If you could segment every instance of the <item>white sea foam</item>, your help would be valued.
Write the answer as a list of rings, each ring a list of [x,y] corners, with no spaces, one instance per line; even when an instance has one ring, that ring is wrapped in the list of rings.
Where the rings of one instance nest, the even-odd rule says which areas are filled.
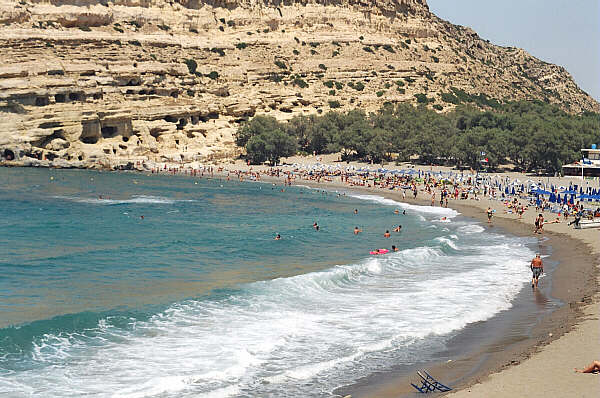
[[[435,238],[435,240],[442,243],[455,250],[459,250],[454,241],[448,237],[437,237],[439,238]]]
[[[480,233],[485,231],[485,228],[479,225],[475,224],[470,224],[459,227],[457,231],[463,234],[475,234]]]
[[[115,327],[110,318],[100,320],[93,333],[49,334],[36,342],[32,355],[39,366],[15,374],[0,376],[0,389],[12,393],[43,390],[47,395],[56,397],[86,395],[101,397],[224,397],[248,395],[249,390],[256,396],[322,396],[336,386],[397,362],[399,357],[414,361],[426,354],[428,345],[473,322],[485,320],[512,306],[512,300],[529,280],[528,259],[534,254],[518,239],[483,232],[483,226],[462,222],[447,224],[450,231],[421,246],[366,259],[355,264],[340,265],[323,271],[257,282],[243,286],[240,294],[212,300],[190,300],[176,304],[144,321],[132,320],[128,328]]]
[[[422,206],[405,203],[396,201],[391,199],[376,195],[354,194],[354,193],[349,195],[350,196],[362,200],[372,201],[373,202],[388,206],[393,206],[405,209],[422,213],[429,214],[445,216],[450,218],[455,217],[460,213],[452,209],[448,208],[428,206]]]
[[[148,195],[134,195],[128,199],[89,198],[65,196],[54,196],[55,198],[68,200],[80,203],[85,203],[103,205],[130,204],[172,204],[178,202],[192,202],[195,200],[180,200]]]

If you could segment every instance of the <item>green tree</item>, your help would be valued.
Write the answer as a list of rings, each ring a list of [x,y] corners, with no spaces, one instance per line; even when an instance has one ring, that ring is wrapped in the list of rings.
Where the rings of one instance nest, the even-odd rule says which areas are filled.
[[[279,130],[283,127],[281,125],[274,117],[260,115],[243,124],[238,129],[235,135],[235,141],[238,146],[245,147],[250,138],[257,136],[265,132]]]

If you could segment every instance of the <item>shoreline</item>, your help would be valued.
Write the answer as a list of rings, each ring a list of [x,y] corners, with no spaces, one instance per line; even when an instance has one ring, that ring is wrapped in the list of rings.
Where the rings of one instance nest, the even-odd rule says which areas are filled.
[[[554,230],[557,225],[549,224],[543,235],[547,240],[538,239],[538,245],[553,248],[550,258],[558,263],[551,277],[551,285],[550,296],[561,301],[561,306],[545,315],[534,324],[529,337],[522,341],[504,342],[501,351],[487,352],[483,349],[475,349],[450,362],[435,362],[427,364],[429,371],[442,382],[453,385],[453,391],[438,396],[450,396],[457,392],[466,391],[471,387],[485,381],[491,376],[509,368],[515,368],[549,345],[575,329],[588,315],[587,307],[596,302],[595,297],[600,291],[598,278],[600,274],[600,241],[582,240],[583,236],[589,236],[595,232],[570,229],[561,232]],[[470,200],[450,201],[448,207],[457,211],[463,216],[479,221],[484,228],[489,229],[485,212],[488,204],[497,210],[492,225],[505,233],[521,237],[533,236],[533,219],[525,216],[521,220],[499,211],[501,202],[484,199],[478,201]],[[342,397],[391,398],[414,396],[415,390],[410,386],[410,382],[419,382],[418,377],[386,374],[374,377],[374,382],[358,380],[354,385],[342,387],[335,391]],[[297,181],[291,185],[303,185],[328,189],[340,189],[377,195],[400,202],[427,207],[431,203],[421,195],[415,199],[407,197],[403,199],[400,192],[369,187],[349,186],[336,182]],[[270,177],[262,181],[282,182],[282,178]],[[482,325],[491,321],[487,320],[477,323]],[[566,368],[565,372],[573,373],[571,368]],[[529,290],[526,285],[521,292]],[[596,358],[589,357],[588,363]],[[557,224],[566,228],[565,223]],[[577,233],[582,236],[572,236]]]
[[[568,229],[566,223],[545,225],[544,236],[548,239],[537,243],[552,248],[551,259],[559,262],[552,275],[550,296],[561,301],[562,305],[539,319],[533,326],[529,337],[522,341],[504,343],[501,350],[487,354],[483,349],[472,351],[450,364],[437,362],[429,365],[429,371],[445,383],[453,384],[453,391],[438,396],[453,396],[461,392],[469,392],[471,388],[508,369],[514,369],[579,327],[590,315],[598,317],[600,312],[594,305],[598,300],[600,289],[600,237],[594,238],[598,231]],[[496,210],[492,225],[514,236],[533,236],[534,215],[530,212],[518,220],[514,214],[504,214],[502,202],[483,198],[479,200],[450,200],[448,207],[457,211],[463,216],[476,220],[487,226],[485,211],[488,205]],[[409,382],[419,381],[413,376],[388,376],[381,377],[373,383],[363,383],[359,380],[356,384],[339,388],[335,392],[342,396],[378,398],[414,396],[414,391]],[[323,182],[296,180],[291,185],[304,185],[316,188],[353,191],[377,195],[403,203],[429,207],[429,201],[420,193],[416,200],[408,197],[403,199],[400,192],[370,187],[348,186],[337,181]],[[262,182],[283,183],[284,177],[261,177]],[[585,359],[578,366],[586,365],[600,355],[600,346],[596,346],[597,353]],[[565,367],[564,374],[573,374],[572,368]],[[530,375],[530,379],[535,379],[535,375]],[[543,393],[534,396],[544,397]]]
[[[592,296],[598,292],[598,286],[595,282],[598,275],[598,267],[589,267],[590,262],[594,260],[593,255],[580,250],[584,244],[567,235],[554,232],[546,233],[548,240],[537,239],[539,247],[551,247],[550,258],[558,263],[551,276],[550,296],[561,301],[562,305],[546,314],[532,326],[529,338],[513,342],[506,340],[493,341],[482,347],[473,349],[449,362],[435,362],[427,364],[430,373],[446,384],[452,384],[454,391],[464,390],[509,367],[517,366],[545,347],[574,329],[582,320],[585,315],[582,307],[592,302]],[[382,379],[379,384],[363,386],[353,393],[350,389],[342,389],[353,397],[400,397],[413,396],[414,391],[409,383],[420,381],[414,376],[389,376]],[[493,227],[488,226],[484,208],[468,203],[454,202],[448,207],[457,211],[463,216],[480,221],[485,229],[498,228],[503,233],[524,237],[531,236],[532,227],[514,220],[499,218],[493,221]],[[494,318],[471,325],[467,327],[485,329],[485,324],[495,321]],[[502,350],[489,351],[489,346],[502,345]],[[406,203],[425,205],[424,201],[406,201]],[[383,196],[399,201],[395,194]],[[520,294],[529,290],[525,285]],[[467,332],[464,328],[459,334]],[[548,283],[548,279],[544,279],[544,283]],[[507,311],[516,310],[512,308]]]
[[[447,363],[438,363],[427,366],[431,373],[443,382],[452,385],[455,390],[449,395],[462,397],[476,388],[483,389],[477,396],[503,396],[501,390],[499,395],[494,395],[489,386],[490,380],[511,370],[518,369],[530,362],[546,348],[564,341],[591,317],[598,318],[599,312],[597,307],[599,287],[600,242],[599,231],[569,229],[564,223],[545,225],[545,235],[549,239],[538,244],[552,247],[552,259],[559,262],[551,277],[551,296],[560,299],[564,305],[539,319],[526,341],[504,342],[501,349],[494,352],[485,352],[485,347],[469,352],[458,360]],[[460,212],[462,216],[477,220],[487,227],[485,209],[489,205],[497,210],[493,219],[493,226],[516,236],[532,236],[533,216],[530,211],[520,221],[514,214],[504,214],[502,202],[485,199],[477,200],[450,200],[448,207]],[[339,390],[354,397],[392,397],[404,396],[413,391],[409,381],[415,381],[415,377],[392,375],[357,388],[359,384],[348,386]],[[399,191],[345,185],[339,181],[325,182],[310,181],[297,179],[291,185],[304,185],[326,189],[340,189],[377,195],[405,203],[429,207],[428,201],[421,192],[418,199],[403,198]],[[600,345],[585,348],[589,355],[584,359],[578,359],[576,365],[580,367],[599,357]],[[283,183],[285,178],[263,176],[261,182]],[[211,178],[222,178],[230,171],[226,165],[225,172],[215,172]],[[573,371],[571,365],[563,367],[562,372],[572,376]],[[132,170],[133,174],[152,174],[142,171]],[[533,396],[545,397],[543,391],[538,391]],[[556,358],[556,365],[561,365],[562,358]],[[587,389],[594,380],[588,378]],[[529,379],[535,379],[535,375],[529,375]],[[566,395],[573,391],[561,391]]]

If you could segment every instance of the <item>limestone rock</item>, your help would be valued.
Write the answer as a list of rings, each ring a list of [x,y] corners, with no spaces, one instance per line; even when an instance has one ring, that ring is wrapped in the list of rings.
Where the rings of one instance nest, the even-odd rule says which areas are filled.
[[[432,15],[425,0],[276,0],[177,0],[171,3],[158,0],[123,0],[108,2],[101,0],[0,0],[0,163],[58,167],[133,168],[138,161],[204,162],[230,158],[241,153],[234,143],[234,134],[240,123],[257,114],[269,114],[281,120],[327,110],[329,101],[338,100],[343,110],[359,106],[371,112],[386,102],[416,102],[415,94],[424,93],[447,111],[455,107],[440,98],[453,87],[500,100],[539,99],[554,103],[571,112],[600,111],[600,105],[578,87],[565,69],[539,60],[520,49],[496,46],[480,38],[472,29],[451,24]]]

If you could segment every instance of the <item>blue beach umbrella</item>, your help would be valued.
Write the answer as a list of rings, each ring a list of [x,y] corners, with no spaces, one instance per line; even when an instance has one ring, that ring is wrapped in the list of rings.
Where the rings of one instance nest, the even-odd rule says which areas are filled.
[[[570,190],[566,190],[560,193],[565,194],[572,195],[577,194],[577,191],[569,189]]]
[[[552,203],[555,203],[557,198],[556,199],[556,195],[553,193],[551,193],[549,197],[549,201]]]
[[[532,191],[532,193],[539,195],[550,195],[553,193],[539,188],[537,189]]]

